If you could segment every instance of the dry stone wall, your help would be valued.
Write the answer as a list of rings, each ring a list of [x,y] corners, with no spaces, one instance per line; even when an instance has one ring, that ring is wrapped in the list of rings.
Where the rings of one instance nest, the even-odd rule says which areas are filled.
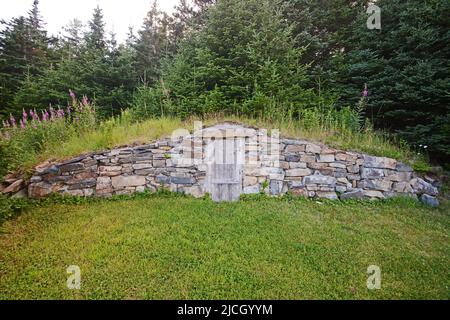
[[[334,149],[320,144],[300,140],[269,137],[265,131],[233,125],[221,125],[211,128],[222,133],[226,132],[221,138],[233,137],[241,140],[240,150],[245,156],[245,162],[242,167],[242,194],[254,194],[262,192],[275,196],[283,195],[288,192],[298,196],[334,199],[382,199],[402,195],[418,197],[430,205],[437,205],[438,189],[414,173],[413,168],[393,159]],[[56,193],[78,196],[91,196],[108,197],[114,195],[132,194],[136,192],[155,191],[159,188],[167,188],[174,192],[179,192],[198,197],[203,196],[210,191],[207,182],[208,164],[215,159],[208,148],[216,138],[209,128],[186,136],[173,139],[165,139],[151,144],[134,147],[128,147],[88,154],[60,163],[47,163],[38,167],[28,186],[28,196],[32,198],[40,198]]]

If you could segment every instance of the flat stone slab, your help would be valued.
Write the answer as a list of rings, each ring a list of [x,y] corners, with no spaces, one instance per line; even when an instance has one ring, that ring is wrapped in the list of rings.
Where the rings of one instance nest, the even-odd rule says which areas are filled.
[[[135,187],[142,186],[146,184],[146,180],[145,177],[141,176],[115,176],[117,177],[112,177],[112,184],[113,188],[117,189],[129,187]]]

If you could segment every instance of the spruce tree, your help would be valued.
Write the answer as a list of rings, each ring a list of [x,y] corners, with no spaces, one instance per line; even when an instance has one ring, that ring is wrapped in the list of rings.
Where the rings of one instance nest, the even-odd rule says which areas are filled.
[[[269,117],[275,113],[281,114],[293,110],[287,110],[296,103],[301,103],[309,92],[302,87],[305,81],[305,66],[300,63],[303,48],[296,48],[291,29],[277,7],[278,3],[267,1],[245,0],[222,0],[209,9],[205,27],[185,40],[181,46],[180,51],[164,70],[163,79],[174,101],[175,112],[182,115],[194,113],[201,114],[212,112],[244,113],[248,115],[265,115]]]
[[[450,57],[450,23],[448,17],[450,2],[445,0],[422,1],[416,0],[380,0],[376,3],[381,9],[381,30],[369,30],[366,25],[368,15],[362,10],[355,26],[353,35],[349,38],[353,43],[354,48],[347,53],[343,62],[338,65],[338,84],[343,97],[343,103],[356,104],[362,89],[366,83],[369,89],[369,95],[367,115],[373,119],[378,127],[391,130],[418,148],[422,145],[433,154],[435,159],[448,162],[450,158],[450,132],[449,128],[450,102],[449,90],[450,86],[450,69],[448,57]]]
[[[86,42],[88,51],[94,49],[102,52],[106,49],[105,32],[105,24],[103,18],[103,13],[101,8],[97,5],[98,6],[94,9],[93,18],[89,21],[88,25],[89,29],[85,37]]]
[[[50,65],[53,60],[53,55],[49,46],[51,40],[44,29],[38,6],[40,1],[35,0],[31,9],[28,13],[28,17],[24,17],[14,18],[9,22],[2,21],[4,28],[0,33],[0,99],[1,107],[0,112],[5,115],[9,113],[20,113],[23,107],[15,102],[17,93],[23,85],[28,86],[30,80],[40,76]]]
[[[139,31],[135,46],[136,54],[136,63],[137,71],[140,77],[141,81],[144,85],[150,85],[156,83],[160,76],[161,59],[168,53],[168,26],[169,22],[167,14],[161,12],[158,8],[157,1],[154,1],[151,8],[146,16],[142,27]]]

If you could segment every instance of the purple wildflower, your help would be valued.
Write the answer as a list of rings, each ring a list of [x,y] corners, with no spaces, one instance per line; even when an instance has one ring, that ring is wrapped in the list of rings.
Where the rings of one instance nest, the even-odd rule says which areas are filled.
[[[39,116],[36,111],[35,109],[33,112],[33,116],[32,116],[34,120],[40,122],[40,120]]]
[[[47,110],[45,113],[43,112],[42,120],[45,122],[47,122],[49,120],[49,116],[50,116]]]
[[[20,121],[20,128],[23,129],[25,128],[25,124],[22,118]]]
[[[23,114],[22,121],[25,125],[27,122],[28,115],[26,111],[24,110],[23,109],[23,113],[22,116]]]
[[[363,97],[366,98],[368,97],[369,93],[367,88],[367,84],[366,83],[363,93]]]
[[[11,124],[13,128],[16,128],[16,121],[14,117],[10,114],[10,118]]]
[[[49,112],[49,118],[50,120],[54,120],[56,117],[55,111],[53,107],[51,106],[50,105]]]
[[[65,115],[64,110],[63,110],[59,108],[57,112],[57,117],[60,118],[64,118]]]
[[[88,106],[89,105],[89,101],[86,95],[84,95],[82,100],[82,104],[85,106]]]
[[[74,92],[71,90],[69,90],[69,93],[72,100],[75,101],[76,100],[76,96]]]

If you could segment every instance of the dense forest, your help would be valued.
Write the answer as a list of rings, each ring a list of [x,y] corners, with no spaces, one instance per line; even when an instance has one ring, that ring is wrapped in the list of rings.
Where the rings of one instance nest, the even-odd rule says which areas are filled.
[[[77,20],[71,21],[57,37],[48,35],[39,10],[39,1],[35,1],[27,15],[1,22],[0,43],[0,116],[5,126],[12,126],[11,118],[20,117],[26,109],[38,114],[50,106],[67,106],[76,94],[93,100],[98,115],[105,119],[129,108],[137,122],[147,118],[174,115],[183,118],[218,113],[273,119],[280,117],[300,118],[309,108],[336,109],[347,107],[355,109],[378,129],[388,130],[396,139],[409,142],[413,147],[426,146],[434,161],[447,164],[450,156],[450,22],[448,15],[450,4],[449,0],[377,0],[376,5],[382,9],[380,30],[367,28],[368,8],[371,0],[181,0],[172,15],[160,11],[156,2],[149,4],[149,11],[139,30],[130,29],[126,43],[118,43],[114,34],[106,32],[102,8],[96,7],[87,26]],[[360,103],[362,95],[365,99],[365,104]]]

